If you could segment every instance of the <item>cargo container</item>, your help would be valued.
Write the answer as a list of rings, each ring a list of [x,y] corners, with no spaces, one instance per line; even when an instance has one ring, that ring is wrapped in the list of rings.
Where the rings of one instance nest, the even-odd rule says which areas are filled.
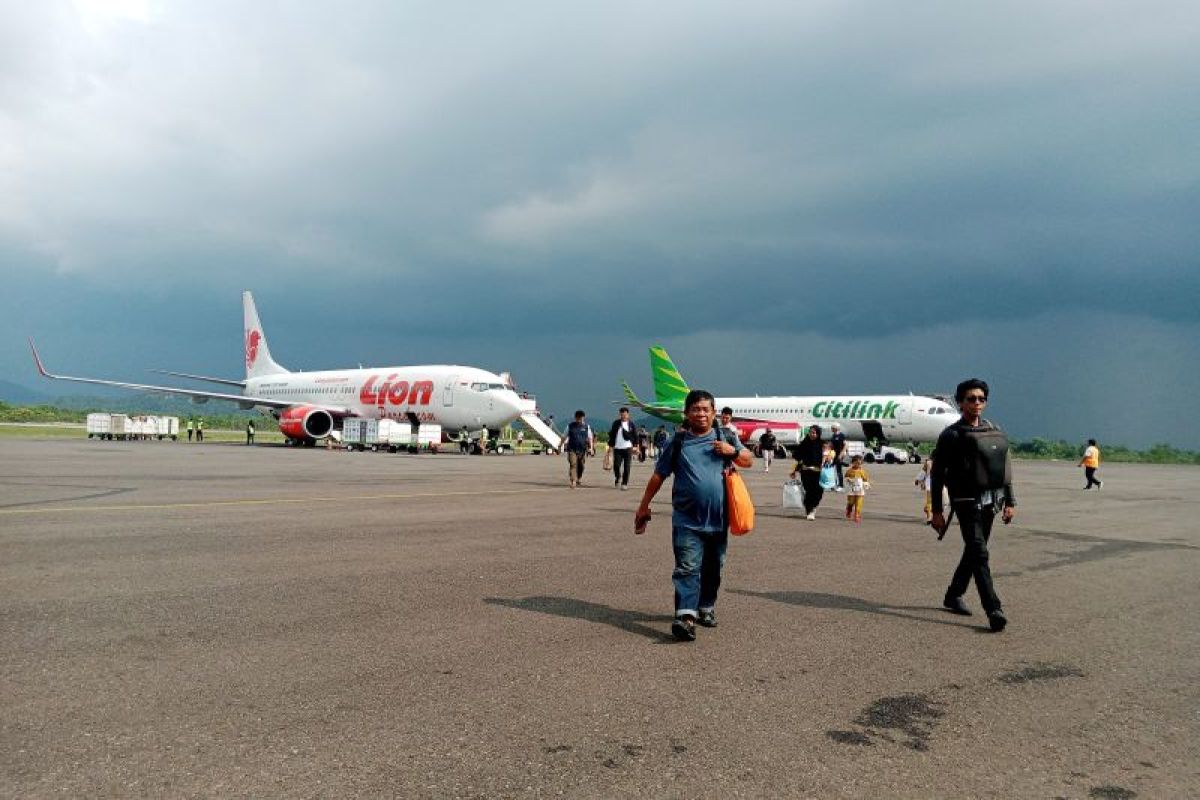
[[[111,415],[108,413],[91,413],[87,415],[86,428],[88,438],[108,439],[111,432]]]
[[[125,440],[129,438],[132,432],[132,422],[129,416],[122,414],[110,414],[110,427],[107,439],[114,439]]]
[[[379,420],[356,417],[349,417],[343,420],[342,435],[342,443],[345,448],[361,451],[367,449],[377,450],[380,444],[379,437]]]
[[[87,416],[86,429],[89,438],[110,440],[149,439],[153,438],[161,440],[169,437],[174,440],[178,438],[179,421],[178,417],[154,416],[142,416],[130,417],[124,414],[92,413]]]
[[[442,429],[440,425],[428,423],[422,424],[416,429],[406,421],[388,420],[380,420],[379,439],[381,447],[386,446],[390,453],[402,450],[415,453],[421,450],[431,450],[436,452],[442,440]]]

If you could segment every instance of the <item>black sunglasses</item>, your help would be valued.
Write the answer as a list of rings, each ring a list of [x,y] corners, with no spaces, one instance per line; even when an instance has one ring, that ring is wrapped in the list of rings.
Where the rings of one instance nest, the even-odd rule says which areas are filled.
[[[963,402],[987,402],[987,397],[983,395],[970,395],[963,398]]]

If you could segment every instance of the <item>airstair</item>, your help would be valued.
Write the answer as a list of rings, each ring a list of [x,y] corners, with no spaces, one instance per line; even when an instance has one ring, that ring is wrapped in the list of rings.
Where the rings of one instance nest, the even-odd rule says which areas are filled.
[[[534,411],[526,411],[520,415],[521,421],[548,446],[556,450],[561,450],[562,441],[560,436]]]

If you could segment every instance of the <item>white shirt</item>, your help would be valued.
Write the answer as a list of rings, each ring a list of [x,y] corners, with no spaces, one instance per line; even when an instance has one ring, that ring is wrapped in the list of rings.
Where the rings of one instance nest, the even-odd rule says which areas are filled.
[[[634,427],[631,421],[625,421],[620,423],[613,449],[622,450],[631,449],[633,445],[634,431]]]

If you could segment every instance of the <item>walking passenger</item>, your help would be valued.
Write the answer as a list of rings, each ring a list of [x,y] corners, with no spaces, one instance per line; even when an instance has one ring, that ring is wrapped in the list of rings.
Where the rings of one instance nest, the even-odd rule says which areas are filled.
[[[759,444],[761,456],[764,462],[764,472],[768,472],[775,454],[775,449],[777,446],[777,438],[769,426],[759,438]]]
[[[857,523],[861,523],[866,491],[870,488],[869,474],[863,466],[863,459],[861,455],[857,455],[852,458],[851,465],[844,475],[845,485],[847,492],[845,517]]]
[[[612,454],[612,464],[614,479],[614,487],[618,487],[622,490],[626,490],[628,485],[633,451],[637,435],[636,429],[630,418],[630,412],[626,406],[619,409],[619,417],[612,423],[608,438],[608,444]]]
[[[653,450],[652,455],[656,458],[661,454],[662,448],[667,444],[668,436],[665,426],[660,425],[656,430],[653,436]]]
[[[923,511],[926,524],[930,524],[932,520],[932,458],[927,458],[922,465],[922,471],[919,473],[914,482],[918,489],[923,491],[924,500]]]
[[[804,490],[804,503],[807,520],[815,520],[815,511],[821,501],[824,490],[820,484],[820,474],[823,462],[824,443],[821,438],[821,427],[814,425],[809,428],[806,436],[797,447],[795,452],[796,464],[789,476],[794,479],[798,473]]]
[[[846,446],[846,438],[841,429],[840,423],[835,421],[831,425],[831,430],[830,445],[834,454],[834,464],[836,473],[837,483],[835,491],[840,492],[844,491],[844,480],[842,459]]]
[[[567,453],[568,461],[570,487],[575,488],[582,485],[582,480],[586,458],[595,453],[594,444],[594,436],[592,430],[585,420],[585,412],[577,409],[574,416],[574,421],[568,424],[566,434],[563,441],[563,446]]]
[[[992,581],[988,544],[994,520],[998,513],[1006,525],[1014,518],[1016,504],[1011,481],[1011,465],[1006,437],[1000,429],[982,416],[989,394],[988,384],[980,379],[968,379],[958,385],[955,396],[961,410],[961,418],[945,429],[939,437],[934,451],[931,484],[933,514],[932,525],[942,534],[949,525],[943,514],[942,488],[947,488],[953,512],[957,515],[964,546],[963,553],[944,597],[943,605],[955,614],[971,615],[962,597],[973,578],[992,631],[1002,631],[1008,623]]]
[[[728,526],[724,474],[732,464],[746,469],[753,464],[753,457],[734,436],[713,427],[714,398],[704,390],[691,390],[685,400],[685,424],[662,450],[635,514],[635,533],[643,534],[651,517],[650,503],[668,475],[675,475],[672,490],[672,541],[675,563],[673,573],[675,618],[672,624],[672,635],[682,641],[695,640],[695,623],[708,627],[716,627],[715,608],[728,541]]]

